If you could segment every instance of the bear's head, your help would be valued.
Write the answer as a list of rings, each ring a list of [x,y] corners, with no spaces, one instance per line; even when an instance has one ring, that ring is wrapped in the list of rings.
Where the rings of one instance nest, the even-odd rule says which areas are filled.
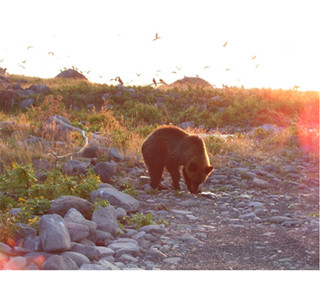
[[[183,173],[188,189],[191,193],[198,193],[199,191],[199,185],[205,181],[207,181],[206,180],[213,170],[213,166],[208,164],[204,165],[195,162],[191,162],[186,164],[183,168]]]

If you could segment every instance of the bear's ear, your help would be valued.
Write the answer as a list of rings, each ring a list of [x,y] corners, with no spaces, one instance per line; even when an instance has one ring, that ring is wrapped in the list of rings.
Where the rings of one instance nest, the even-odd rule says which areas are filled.
[[[194,172],[196,171],[198,167],[197,167],[196,163],[191,163],[189,167],[189,171]]]
[[[205,173],[205,174],[209,175],[213,170],[213,166],[210,166],[206,167],[204,171]]]

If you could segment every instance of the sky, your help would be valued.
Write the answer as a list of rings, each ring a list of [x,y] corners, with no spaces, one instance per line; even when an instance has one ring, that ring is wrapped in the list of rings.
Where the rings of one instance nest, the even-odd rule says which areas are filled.
[[[41,1],[35,0],[0,0],[2,28],[0,34],[0,67],[7,68],[7,73],[48,78],[54,77],[65,68],[77,68],[92,82],[115,84],[111,79],[120,76],[125,85],[141,85],[152,84],[152,78],[170,83],[187,76],[199,76],[218,88],[224,85],[233,86],[277,88],[290,89],[298,85],[300,90],[319,90],[320,50],[320,40],[319,36],[320,20],[317,0],[290,1],[276,0],[261,1],[209,0],[184,1],[172,0],[133,0],[86,0]],[[160,38],[155,40],[156,33]]]

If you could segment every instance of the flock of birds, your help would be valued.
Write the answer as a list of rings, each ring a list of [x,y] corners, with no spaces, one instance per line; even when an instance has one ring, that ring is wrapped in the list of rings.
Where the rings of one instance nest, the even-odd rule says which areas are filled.
[[[167,84],[163,79],[159,79],[158,83],[154,77],[152,80],[151,86],[152,85],[156,86],[160,83],[161,84],[167,85]],[[112,78],[108,81],[117,81],[119,84],[124,85],[124,83],[120,76],[116,76],[118,77]],[[25,66],[27,62],[27,60],[23,60],[16,65],[25,70],[26,68]],[[154,42],[161,39],[161,38],[158,33],[155,33],[155,37],[151,40]],[[177,72],[183,70],[179,67],[177,65],[175,70],[171,71],[171,74],[177,74]],[[55,56],[55,54],[52,50],[47,53],[50,56]],[[32,50],[34,46],[29,45],[26,50]],[[227,40],[222,46],[222,47],[226,48],[228,44]],[[72,69],[74,69],[78,71],[82,74],[84,73],[73,66],[72,65]],[[211,68],[209,67],[211,66],[207,65],[202,68],[204,70]],[[257,55],[251,56],[251,60],[255,60],[257,57]],[[229,68],[226,68],[225,71],[228,72],[233,71]],[[136,76],[139,77],[143,74],[140,73],[136,73]],[[298,89],[300,87],[296,85],[292,88],[294,89]],[[88,74],[92,71],[88,70],[84,72],[88,75]],[[257,68],[261,65],[256,63],[255,68]],[[5,60],[1,58],[0,63],[4,61]],[[161,73],[161,70],[157,70],[157,73]],[[101,77],[102,79],[103,75],[98,75],[100,79]],[[130,83],[134,81],[135,80],[131,80]],[[64,68],[65,71],[68,68]],[[197,74],[196,77],[200,77]],[[62,69],[59,71],[63,71]]]

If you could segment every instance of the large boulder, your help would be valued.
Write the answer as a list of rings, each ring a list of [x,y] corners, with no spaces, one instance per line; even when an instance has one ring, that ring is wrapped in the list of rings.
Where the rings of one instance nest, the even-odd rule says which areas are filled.
[[[89,80],[86,77],[77,71],[73,69],[67,69],[58,74],[55,78],[74,79],[86,80]]]
[[[43,250],[48,252],[61,251],[68,251],[71,247],[71,242],[69,233],[66,225],[64,219],[60,216],[56,214],[47,214],[49,215],[44,215],[40,218],[39,225],[39,234]]]
[[[196,88],[209,89],[213,90],[214,89],[212,85],[205,80],[198,77],[185,77],[182,79],[178,80],[174,82],[169,85],[163,85],[159,87],[162,89],[178,88],[181,89]]]
[[[90,202],[84,199],[74,196],[62,196],[50,202],[50,207],[48,211],[49,214],[57,214],[63,217],[64,217],[70,208],[74,208],[82,214],[85,218],[90,219],[92,214],[93,208],[93,204]]]
[[[90,193],[90,198],[92,202],[96,202],[98,200],[106,200],[112,205],[116,207],[120,207],[122,208],[127,212],[134,212],[138,210],[139,206],[139,201],[137,200],[133,197],[114,188],[102,188],[97,190]]]

